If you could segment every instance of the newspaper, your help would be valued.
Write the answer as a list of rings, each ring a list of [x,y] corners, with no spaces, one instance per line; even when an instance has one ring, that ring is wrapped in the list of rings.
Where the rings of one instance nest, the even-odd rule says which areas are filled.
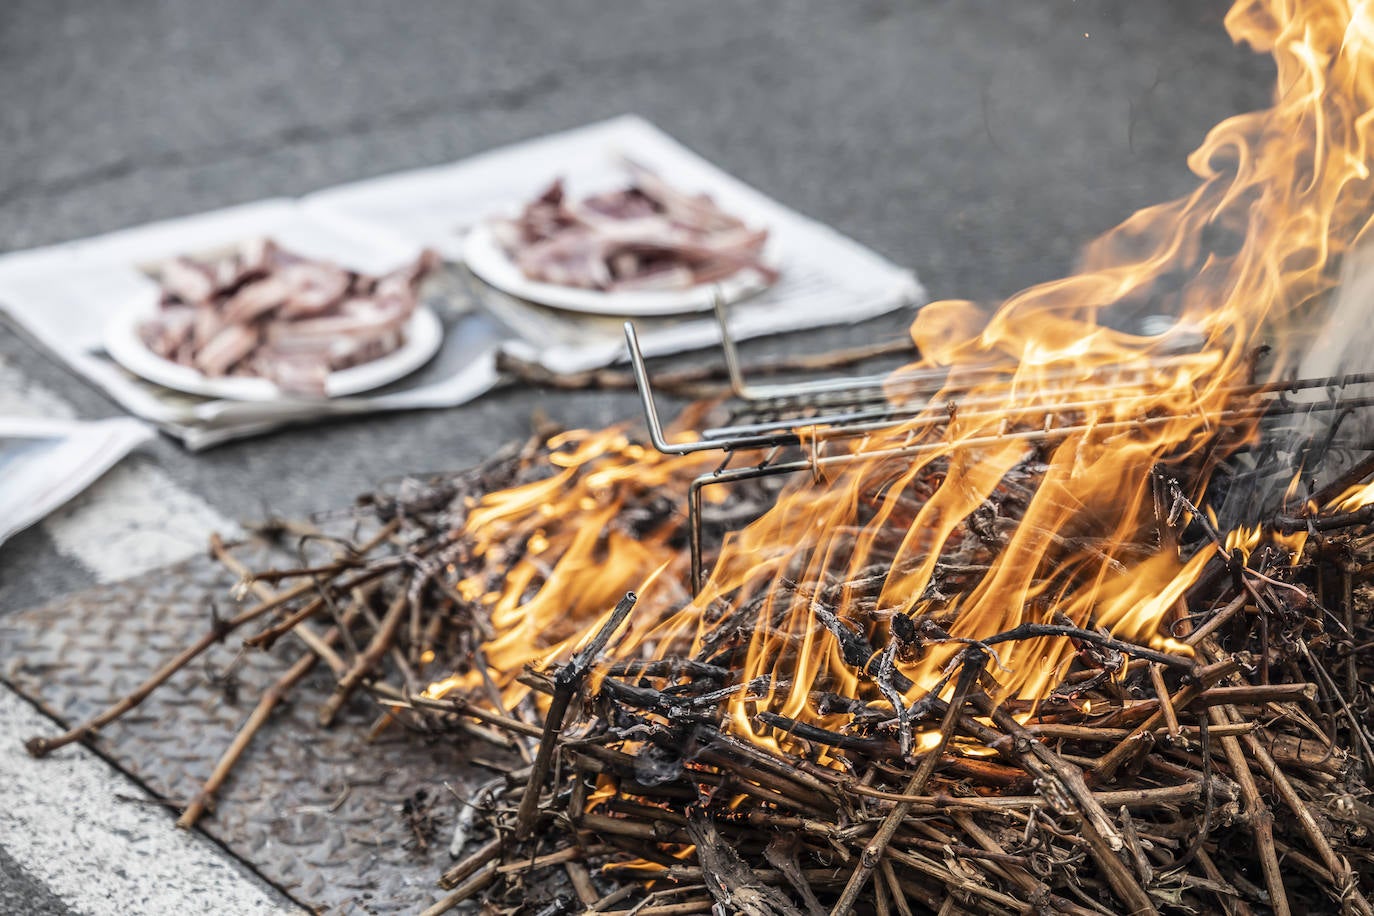
[[[509,297],[476,280],[461,267],[462,239],[472,226],[495,213],[510,212],[561,175],[578,193],[623,181],[621,160],[632,157],[681,187],[708,192],[724,207],[767,227],[782,279],[767,291],[729,307],[728,328],[739,339],[867,319],[921,301],[924,294],[914,275],[848,238],[775,202],[704,160],[640,117],[623,117],[507,147],[444,166],[405,172],[328,189],[299,199],[275,199],[0,257],[0,309],[26,333],[133,413],[156,424],[194,450],[294,423],[336,415],[455,406],[473,399],[501,383],[494,355],[502,348],[561,373],[604,366],[624,358],[623,319],[566,312]],[[264,235],[307,255],[325,257],[356,270],[383,271],[430,247],[444,255],[448,266],[424,294],[445,325],[445,345],[426,367],[390,385],[355,397],[251,403],[210,399],[169,391],[123,370],[106,355],[102,344],[106,318],[134,298],[158,294],[146,272],[152,265],[175,256],[203,254]],[[665,355],[714,345],[720,331],[709,313],[635,320],[646,356]]]
[[[97,421],[87,421],[0,417],[0,545],[18,532],[40,520],[81,492],[137,446],[156,434],[153,428],[141,422],[126,418]]]

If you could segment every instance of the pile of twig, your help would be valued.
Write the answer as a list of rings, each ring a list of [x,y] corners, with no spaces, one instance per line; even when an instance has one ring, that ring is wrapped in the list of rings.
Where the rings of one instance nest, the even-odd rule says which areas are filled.
[[[904,756],[894,738],[833,734],[771,716],[772,723],[844,762],[838,769],[741,741],[722,729],[716,710],[724,694],[752,686],[732,684],[729,671],[686,659],[613,667],[592,694],[585,679],[598,642],[550,676],[530,676],[528,683],[553,697],[533,767],[513,774],[486,808],[493,835],[444,875],[453,892],[434,912],[485,889],[490,900],[519,900],[533,870],[586,862],[630,883],[600,899],[575,880],[580,896],[546,912],[602,911],[633,899],[623,913],[741,912],[745,913],[946,912],[1291,912],[1294,905],[1368,913],[1368,833],[1374,819],[1360,775],[1370,757],[1369,738],[1351,699],[1360,695],[1359,648],[1351,640],[1368,623],[1355,595],[1373,538],[1347,536],[1319,544],[1300,569],[1318,593],[1337,582],[1337,620],[1312,593],[1238,561],[1225,568],[1228,581],[1185,626],[1196,657],[1161,655],[1082,628],[1027,626],[969,646],[959,658],[949,703],[930,696],[916,712],[939,734],[935,748]],[[1089,665],[1068,680],[1090,686],[1039,708],[1024,724],[1016,704],[993,705],[987,690],[994,647],[1005,640],[1065,634],[1079,641]],[[563,721],[574,700],[581,712]]]
[[[696,655],[603,665],[603,653],[636,603],[632,594],[566,664],[521,675],[535,700],[507,709],[495,684],[468,695],[426,695],[430,659],[466,660],[481,673],[490,629],[482,604],[459,592],[455,583],[517,558],[524,544],[474,557],[458,531],[478,496],[545,475],[540,438],[473,471],[413,482],[364,503],[368,526],[350,539],[326,538],[314,529],[284,529],[333,548],[324,561],[305,554],[299,566],[252,572],[218,541],[213,548],[258,602],[219,624],[107,712],[60,737],[29,742],[35,755],[78,740],[132,708],[212,644],[253,623],[261,626],[244,642],[263,649],[284,638],[298,639],[306,652],[265,696],[179,822],[193,825],[277,702],[318,662],[331,668],[337,685],[319,713],[328,726],[355,694],[368,692],[382,704],[380,722],[457,730],[506,750],[507,770],[480,788],[455,825],[454,864],[443,876],[435,914],[479,895],[492,913],[677,914],[716,911],[749,913],[1164,912],[1287,913],[1300,906],[1374,914],[1366,896],[1374,873],[1369,835],[1374,819],[1362,777],[1374,756],[1366,727],[1374,537],[1368,513],[1273,520],[1272,531],[1310,530],[1303,555],[1292,558],[1276,540],[1246,556],[1228,551],[1175,486],[1173,515],[1189,515],[1214,560],[1178,608],[1173,633],[1192,652],[1155,652],[1067,622],[1028,625],[959,646],[943,689],[904,707],[899,677],[859,635],[817,613],[861,674],[898,699],[887,706],[833,693],[818,698],[854,723],[842,733],[760,710],[753,725],[785,742],[775,747],[739,738],[722,716],[727,698],[769,692],[768,683],[740,682],[740,634],[768,625],[756,601],[728,607]],[[1072,638],[1080,659],[1048,699],[994,703],[1000,644],[1046,636]],[[892,626],[891,652],[917,652],[952,642],[939,619],[906,620]],[[674,500],[647,490],[624,524]],[[822,610],[827,583],[797,583]],[[948,565],[951,587],[978,557]],[[1342,484],[1374,472],[1361,465]]]

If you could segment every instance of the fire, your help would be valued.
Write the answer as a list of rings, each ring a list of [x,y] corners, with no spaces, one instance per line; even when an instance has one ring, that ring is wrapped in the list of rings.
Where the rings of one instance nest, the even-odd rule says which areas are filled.
[[[551,441],[552,476],[488,496],[470,513],[463,533],[477,551],[511,556],[501,580],[459,585],[491,601],[493,636],[482,648],[489,676],[512,704],[523,694],[515,679],[523,667],[564,658],[627,589],[642,597],[614,652],[620,661],[709,657],[736,672],[739,689],[724,702],[728,728],[757,742],[793,745],[798,739],[761,721],[761,715],[841,730],[851,716],[824,701],[838,695],[881,709],[952,689],[947,667],[966,645],[1024,624],[1066,620],[1149,646],[1183,652],[1166,627],[1209,557],[1206,550],[1184,557],[1173,544],[1160,481],[1176,478],[1201,505],[1211,467],[1255,432],[1254,414],[1233,414],[1235,388],[1251,380],[1258,345],[1299,339],[1290,331],[1320,308],[1343,254],[1367,237],[1374,200],[1369,168],[1374,131],[1374,16],[1367,2],[1239,0],[1225,19],[1232,37],[1274,57],[1279,75],[1272,108],[1226,119],[1187,160],[1200,182],[1190,196],[1137,213],[1087,247],[1082,273],[1024,290],[988,316],[966,301],[935,302],[921,310],[910,331],[923,360],[893,375],[892,398],[909,372],[947,371],[946,387],[908,421],[847,442],[850,459],[790,485],[768,512],[724,540],[706,586],[693,598],[688,590],[682,514],[644,513],[643,506],[664,499],[681,509],[689,481],[719,460],[709,455],[666,456],[637,446],[620,429],[570,433]],[[1071,640],[1056,636],[1000,643],[990,669],[1001,697],[1044,698],[1076,655]],[[1173,329],[1153,336],[1129,335],[1099,320],[1114,306],[1148,300],[1175,317]],[[432,693],[479,687],[481,672],[465,672],[430,687]],[[1250,550],[1262,535],[1258,528],[1232,534],[1228,546]],[[1297,354],[1279,352],[1267,365],[1274,376],[1292,369]],[[1364,491],[1343,497],[1347,508],[1374,500]],[[901,695],[884,690],[877,673],[885,667]],[[1161,279],[1191,278],[1166,294]]]
[[[593,632],[623,593],[663,576],[666,582],[683,583],[687,562],[683,545],[680,512],[670,512],[665,523],[647,515],[641,525],[626,510],[685,490],[686,482],[711,465],[710,457],[668,458],[630,441],[622,427],[600,431],[570,430],[547,441],[552,475],[487,496],[469,512],[464,532],[475,556],[487,559],[492,572],[488,581],[474,575],[458,582],[454,590],[464,599],[489,605],[493,636],[482,647],[488,676],[505,692],[503,703],[513,706],[526,692],[514,679],[525,667],[564,657]],[[475,691],[483,685],[483,671],[469,670],[431,684],[425,693],[437,697],[454,690]],[[681,584],[675,593],[682,602],[690,597]]]
[[[1374,483],[1352,486],[1339,496],[1333,503],[1334,508],[1340,511],[1350,512],[1360,509],[1374,502]]]

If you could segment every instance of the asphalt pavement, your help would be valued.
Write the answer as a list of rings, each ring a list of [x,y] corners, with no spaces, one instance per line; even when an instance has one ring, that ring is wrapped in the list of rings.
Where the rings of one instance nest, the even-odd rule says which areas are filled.
[[[423,0],[404,4],[131,0],[101,4],[45,0],[6,0],[0,14],[0,252],[35,246],[276,195],[292,195],[400,169],[443,163],[504,144],[627,112],[642,114],[700,153],[779,200],[914,268],[931,295],[993,303],[1027,285],[1065,274],[1085,242],[1143,206],[1186,193],[1194,184],[1184,158],[1221,118],[1265,105],[1273,91],[1271,62],[1231,43],[1222,26],[1225,3],[1200,0],[984,0],[747,2]],[[210,522],[307,513],[344,504],[383,477],[469,465],[526,431],[535,408],[566,425],[602,425],[634,414],[632,396],[515,388],[458,409],[344,421],[274,434],[192,456],[168,439],[156,443],[129,471],[171,516],[197,500]],[[0,548],[0,615],[112,576],[82,561],[52,526],[38,526]],[[0,329],[0,382],[88,418],[116,415],[115,405],[8,330]],[[89,908],[63,889],[50,893],[15,853],[23,838],[0,835],[0,912],[62,912]],[[744,355],[836,346],[900,334],[906,317],[747,344]]]

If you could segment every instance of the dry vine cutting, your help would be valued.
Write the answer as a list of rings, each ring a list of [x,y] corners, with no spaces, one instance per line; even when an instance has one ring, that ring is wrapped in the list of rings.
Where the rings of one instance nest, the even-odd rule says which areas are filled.
[[[194,824],[270,712],[315,663],[331,667],[338,685],[319,713],[327,725],[355,690],[374,695],[389,722],[493,745],[484,765],[500,770],[456,819],[455,865],[437,880],[447,891],[432,913],[479,894],[491,912],[703,913],[718,903],[734,913],[1013,912],[1291,911],[1294,906],[1367,912],[1373,813],[1362,778],[1372,758],[1366,722],[1374,533],[1364,512],[1274,519],[1277,538],[1244,551],[1209,540],[1215,533],[1193,523],[1209,567],[1178,605],[1171,626],[1180,651],[1163,652],[1117,640],[1090,625],[1030,624],[957,646],[940,689],[911,705],[891,656],[923,653],[952,640],[938,614],[896,623],[885,654],[825,607],[829,597],[855,583],[796,582],[859,676],[899,703],[865,702],[814,685],[818,705],[845,712],[851,725],[835,732],[761,709],[758,728],[789,737],[787,751],[734,736],[723,716],[724,698],[768,690],[736,676],[748,631],[767,626],[759,599],[724,609],[695,654],[606,663],[606,651],[636,607],[628,594],[563,663],[520,672],[512,707],[494,682],[464,694],[432,695],[425,673],[437,653],[481,669],[482,647],[492,636],[489,598],[463,593],[474,577],[503,577],[530,543],[478,557],[457,533],[483,494],[546,480],[556,468],[542,437],[473,471],[404,483],[364,501],[357,519],[367,532],[348,542],[302,534],[302,544],[332,544],[333,556],[292,569],[248,570],[218,541],[213,547],[259,601],[215,627],[109,712],[55,739],[35,739],[29,749],[45,754],[126,712],[209,645],[256,622],[251,647],[296,638],[307,651],[260,702],[180,822]],[[1000,650],[1017,639],[1071,639],[1077,659],[1042,702],[996,701]],[[945,564],[940,586],[951,592],[972,580],[999,538],[981,517],[967,520],[967,538]],[[639,487],[615,522],[623,531],[642,530],[678,513],[658,487]],[[1018,489],[1008,485],[991,517],[1015,518]],[[1181,529],[1194,511],[1176,487],[1168,509]],[[723,515],[770,494],[756,488],[717,509]],[[1280,533],[1301,527],[1311,532],[1295,555]],[[1374,471],[1367,461],[1327,490],[1334,492]],[[883,573],[857,586],[876,596]]]
[[[750,913],[1290,913],[1297,909],[1373,914],[1368,683],[1374,674],[1374,457],[1344,468],[1335,458],[1373,452],[1367,303],[1360,298],[1374,274],[1374,18],[1367,1],[1238,0],[1225,20],[1232,37],[1274,55],[1279,79],[1273,107],[1222,121],[1188,161],[1200,182],[1189,196],[1139,212],[1087,248],[1083,272],[1020,292],[990,315],[968,301],[927,303],[910,327],[919,361],[885,378],[748,388],[727,336],[728,374],[742,407],[711,425],[702,406],[664,427],[633,326],[626,331],[649,444],[620,428],[541,435],[471,471],[405,481],[362,502],[346,535],[278,525],[301,549],[295,567],[251,570],[223,543],[213,549],[255,601],[213,627],[105,713],[59,737],[32,740],[35,755],[81,739],[129,710],[216,642],[242,633],[249,649],[294,639],[304,654],[264,697],[180,821],[196,823],[272,711],[316,664],[331,669],[335,685],[317,718],[327,728],[364,693],[381,705],[374,727],[452,733],[493,776],[462,802],[434,914],[476,898],[489,913]],[[622,371],[558,380],[511,360],[507,370],[542,383],[614,388],[629,384]],[[1111,316],[1148,307],[1166,329],[1144,336],[1112,327]],[[433,798],[400,811],[421,845],[434,839]],[[713,374],[687,370],[664,381],[694,394]],[[832,354],[812,366],[845,366],[865,352]]]

